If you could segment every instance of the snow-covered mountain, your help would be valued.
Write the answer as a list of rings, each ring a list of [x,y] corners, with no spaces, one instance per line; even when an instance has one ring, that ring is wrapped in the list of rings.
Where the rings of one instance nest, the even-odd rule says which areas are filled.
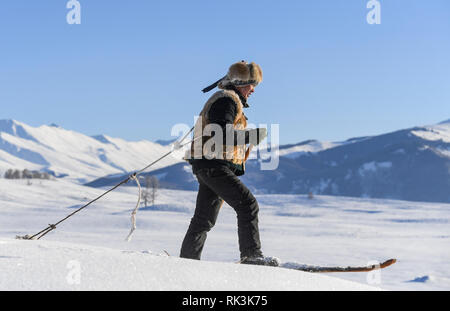
[[[435,125],[410,128],[376,136],[355,138],[343,142],[327,143],[312,140],[293,145],[279,146],[280,160],[277,170],[261,170],[261,159],[248,160],[246,174],[241,178],[255,193],[272,193],[303,194],[311,192],[317,194],[398,199],[416,201],[441,202],[450,202],[450,121],[445,121]],[[189,165],[181,163],[152,172],[161,178],[162,185],[168,188],[176,189],[195,190],[198,184],[192,176]],[[108,186],[113,184],[124,176],[116,176],[116,180],[107,177],[91,182],[91,186]]]
[[[276,170],[261,171],[261,159],[252,159],[248,161],[246,174],[241,178],[255,193],[294,193],[303,194],[311,192],[318,194],[398,199],[418,201],[443,202],[450,202],[450,119],[435,125],[416,127],[376,136],[352,138],[342,142],[324,142],[309,140],[296,144],[279,146],[277,151],[280,157],[279,165]],[[0,174],[10,168],[47,171],[58,177],[76,181],[96,187],[113,185],[124,178],[130,173],[145,166],[168,151],[170,147],[149,141],[129,142],[119,138],[113,138],[103,135],[91,137],[53,125],[49,126],[32,127],[17,121],[3,119],[0,123]],[[189,165],[181,160],[182,152],[174,155],[170,156],[153,166],[148,174],[157,175],[162,187],[173,189],[196,190],[198,185]]]
[[[100,135],[91,137],[74,131],[66,130],[56,125],[44,125],[36,128],[14,120],[0,120],[0,174],[9,169],[20,169],[37,170],[49,172],[58,177],[62,177],[80,182],[87,182],[105,175],[116,174],[121,174],[142,168],[168,151],[170,147],[147,141],[129,142],[119,138],[114,138],[104,135]],[[181,162],[179,158],[169,156],[153,167],[158,168]]]
[[[446,122],[436,125],[411,128],[381,135],[355,140],[351,143],[344,144],[314,153],[307,153],[293,159],[286,157],[281,157],[278,169],[273,171],[259,171],[260,164],[256,161],[250,162],[248,166],[248,171],[243,179],[255,189],[267,193],[305,193],[312,192],[318,194],[400,199],[418,201],[443,202],[450,202],[450,122]]]
[[[331,142],[325,141],[309,140],[301,142],[296,144],[292,144],[282,145],[278,146],[278,155],[294,159],[307,154],[311,153],[315,153],[332,148],[343,145],[352,143],[366,139],[368,137],[360,137],[356,138],[352,138],[347,140],[343,142]]]

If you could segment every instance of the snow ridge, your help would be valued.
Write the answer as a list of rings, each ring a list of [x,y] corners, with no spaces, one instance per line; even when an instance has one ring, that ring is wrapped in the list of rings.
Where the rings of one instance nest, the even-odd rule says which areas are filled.
[[[160,291],[165,290],[176,291],[221,290],[226,291],[296,290],[378,290],[377,288],[355,282],[319,275],[279,268],[243,265],[228,263],[201,261],[184,259],[153,253],[149,251],[125,251],[77,244],[45,241],[25,241],[0,239],[1,251],[8,256],[1,256],[0,267],[2,274],[0,281],[0,290],[145,290]]]

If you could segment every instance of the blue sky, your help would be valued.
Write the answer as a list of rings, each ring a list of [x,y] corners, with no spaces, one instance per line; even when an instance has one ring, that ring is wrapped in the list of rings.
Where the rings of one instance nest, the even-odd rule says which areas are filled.
[[[31,1],[25,0],[9,0],[0,3],[0,119],[15,119],[34,126],[53,123],[90,135],[105,134],[130,140],[170,138],[170,129],[177,123],[191,124],[212,91],[205,95],[200,90],[225,74],[230,64],[243,59],[261,64],[265,79],[249,100],[250,107],[246,112],[251,123],[280,123],[280,143],[293,143],[308,139],[330,140],[335,141],[357,136],[373,135],[417,125],[432,124],[450,118],[450,2],[446,0],[381,0],[381,25],[369,25],[366,21],[366,0],[250,1],[157,1],[139,0],[127,1],[81,0],[81,25],[66,24],[66,0]]]

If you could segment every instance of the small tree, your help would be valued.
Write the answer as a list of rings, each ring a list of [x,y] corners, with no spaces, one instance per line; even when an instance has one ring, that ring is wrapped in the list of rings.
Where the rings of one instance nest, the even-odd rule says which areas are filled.
[[[8,169],[4,174],[4,178],[7,179],[48,179],[46,180],[52,179],[50,174],[46,172],[32,171],[31,171],[27,169],[22,170],[16,169]]]
[[[29,169],[24,169],[22,172],[22,178],[26,179],[30,179],[33,178],[33,173],[28,170]]]
[[[148,202],[149,202],[153,205],[155,201],[157,195],[157,191],[159,187],[159,182],[157,178],[155,176],[147,175],[144,180],[144,189],[142,193],[142,199],[144,200],[144,204],[146,207]]]
[[[13,174],[13,170],[11,169],[9,169],[5,172],[4,177],[7,179],[12,179]]]
[[[20,170],[16,169],[17,170],[14,170],[12,175],[12,179],[21,179],[22,177],[22,172]]]

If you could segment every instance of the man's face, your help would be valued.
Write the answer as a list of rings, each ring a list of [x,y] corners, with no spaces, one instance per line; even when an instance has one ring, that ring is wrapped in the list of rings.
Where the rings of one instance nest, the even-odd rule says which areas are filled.
[[[255,86],[251,84],[250,85],[237,87],[238,89],[245,98],[248,98],[254,91],[255,90]]]

